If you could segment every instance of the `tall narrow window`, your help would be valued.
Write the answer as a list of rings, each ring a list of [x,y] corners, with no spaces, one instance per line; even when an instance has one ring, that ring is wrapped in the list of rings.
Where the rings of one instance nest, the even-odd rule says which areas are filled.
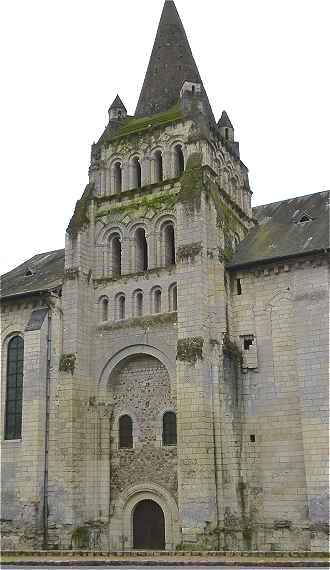
[[[242,288],[241,281],[242,280],[238,279],[236,280],[237,294],[238,295],[242,295]]]
[[[114,166],[114,192],[117,194],[122,192],[122,167],[120,162],[116,162]]]
[[[132,162],[133,185],[133,188],[141,188],[142,182],[142,176],[141,165],[138,157],[135,157]]]
[[[175,152],[175,176],[178,177],[182,175],[184,171],[185,165],[184,161],[184,157],[181,145],[176,145],[174,150]]]
[[[118,298],[117,301],[118,305],[117,306],[117,316],[118,320],[125,320],[126,308],[126,304],[125,295],[121,294]]]
[[[161,302],[162,294],[161,289],[156,289],[154,292],[153,312],[157,314],[157,313],[161,313]]]
[[[111,273],[113,277],[120,276],[121,274],[121,265],[122,251],[120,235],[116,234],[111,239],[110,245],[111,255]]]
[[[163,446],[176,445],[177,443],[177,435],[176,414],[173,412],[166,412],[163,417]]]
[[[136,271],[140,272],[148,270],[148,247],[144,228],[139,228],[136,232],[135,236],[136,252]]]
[[[101,301],[102,313],[102,321],[105,322],[109,320],[109,302],[107,298],[103,298],[102,303]]]
[[[157,151],[155,154],[155,182],[159,182],[163,181],[163,160],[161,151]]]
[[[177,311],[177,285],[175,284],[176,285],[172,285],[169,290],[169,308],[171,312],[173,312]]]
[[[22,338],[17,335],[10,340],[8,345],[7,366],[6,400],[5,425],[5,439],[8,440],[21,439],[22,423],[22,405],[23,383],[24,348],[24,342]]]
[[[126,449],[133,448],[133,423],[131,417],[127,415],[122,415],[119,420],[119,449]]]
[[[174,228],[173,224],[169,224],[165,226],[164,230],[164,234],[165,261],[165,265],[167,266],[176,264],[175,263],[175,237]]]
[[[137,317],[141,317],[143,314],[143,292],[141,291],[136,291],[134,295],[134,315]]]

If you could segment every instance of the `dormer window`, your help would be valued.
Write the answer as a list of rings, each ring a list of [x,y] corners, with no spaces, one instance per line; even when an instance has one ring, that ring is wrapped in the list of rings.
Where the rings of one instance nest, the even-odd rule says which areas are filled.
[[[28,267],[25,272],[25,277],[29,277],[34,275],[34,273],[32,269]]]
[[[312,217],[311,219],[308,215],[303,215],[300,219],[298,223],[304,223],[312,221]]]

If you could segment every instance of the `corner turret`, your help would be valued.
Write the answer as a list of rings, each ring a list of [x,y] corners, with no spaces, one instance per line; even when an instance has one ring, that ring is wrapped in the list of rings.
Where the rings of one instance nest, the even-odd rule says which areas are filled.
[[[218,123],[218,127],[220,132],[221,137],[225,140],[230,142],[234,142],[234,128],[232,124],[226,111],[224,110]]]
[[[119,120],[126,117],[127,115],[127,110],[118,94],[110,107],[108,111],[109,115],[109,120],[119,119]]]

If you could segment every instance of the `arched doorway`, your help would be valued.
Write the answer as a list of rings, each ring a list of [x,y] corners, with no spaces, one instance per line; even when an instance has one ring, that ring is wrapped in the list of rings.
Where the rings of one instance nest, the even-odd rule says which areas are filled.
[[[165,550],[165,521],[163,512],[160,506],[155,502],[151,500],[142,500],[136,506],[133,515],[133,545],[134,549],[143,550]]]

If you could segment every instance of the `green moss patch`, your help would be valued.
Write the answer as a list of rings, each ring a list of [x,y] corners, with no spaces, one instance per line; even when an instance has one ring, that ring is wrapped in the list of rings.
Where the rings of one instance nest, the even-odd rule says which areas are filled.
[[[90,202],[93,198],[95,187],[94,183],[89,183],[86,187],[81,199],[76,202],[75,210],[68,227],[67,232],[71,237],[75,237],[78,233],[81,230],[89,224],[88,209]]]
[[[203,189],[203,176],[202,153],[193,153],[188,159],[185,170],[181,179],[181,189],[178,195],[178,201],[189,205],[198,209],[200,208],[201,198],[201,192]]]
[[[150,328],[160,326],[177,322],[177,315],[176,311],[171,313],[168,313],[156,315],[151,315],[147,317],[138,317],[103,325],[98,328],[101,330],[114,330],[126,328],[140,328],[146,331]]]
[[[73,375],[75,368],[76,359],[76,355],[74,354],[62,354],[61,358],[60,359],[59,370],[62,372],[69,372]]]
[[[199,360],[203,360],[203,353],[204,339],[201,337],[191,337],[187,338],[178,340],[177,347],[177,360],[189,363],[193,365]]]
[[[117,216],[121,214],[126,215],[133,213],[143,215],[143,210],[145,214],[149,211],[157,212],[166,209],[173,209],[176,202],[176,195],[172,192],[164,192],[160,194],[140,197],[123,204],[116,205],[100,210],[96,215],[96,219],[102,218],[109,215],[115,215]]]
[[[151,130],[184,119],[184,116],[180,104],[177,104],[164,113],[156,114],[148,117],[136,118],[131,118],[122,121],[122,124],[116,133],[113,142],[127,136],[137,134],[147,130]]]
[[[200,254],[201,253],[203,248],[202,246],[202,242],[197,242],[195,243],[187,244],[183,246],[179,246],[177,249],[176,256],[177,261],[180,262],[185,261],[189,259],[194,260],[196,256]]]

